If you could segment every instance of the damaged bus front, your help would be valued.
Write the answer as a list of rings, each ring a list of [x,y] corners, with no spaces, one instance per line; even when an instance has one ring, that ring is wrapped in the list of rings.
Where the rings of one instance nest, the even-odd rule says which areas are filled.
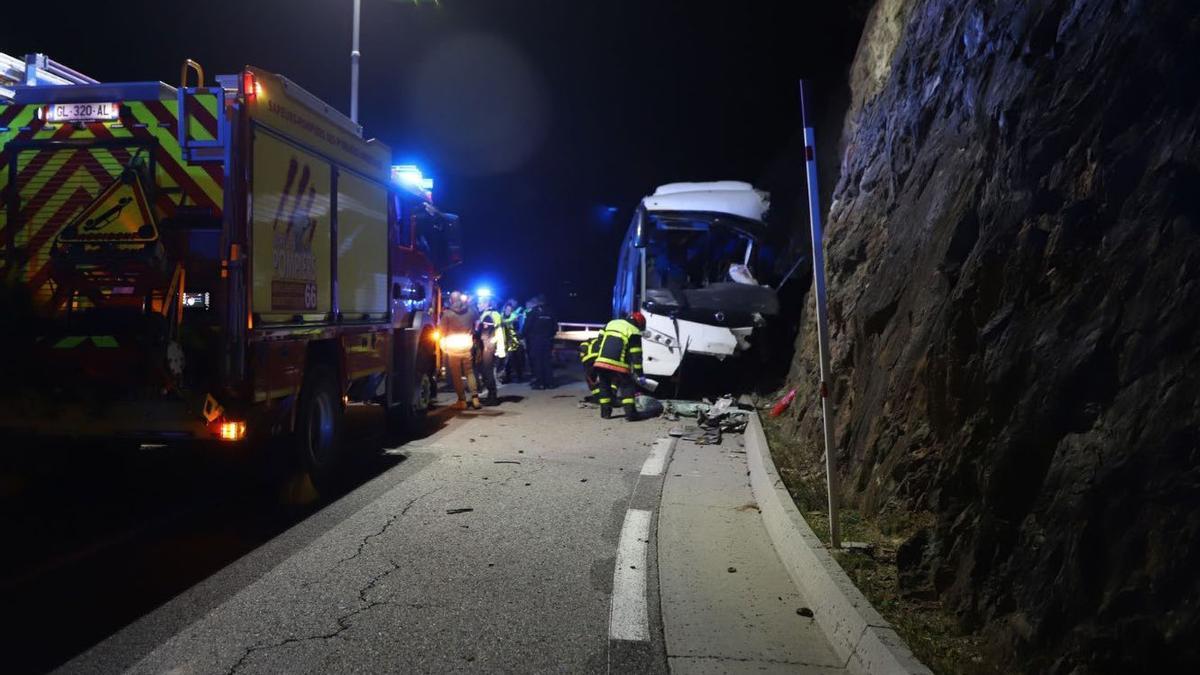
[[[750,350],[759,332],[780,308],[775,290],[756,281],[754,273],[766,233],[764,218],[768,205],[767,195],[744,182],[725,181],[704,183],[678,183],[661,186],[640,203],[622,245],[614,294],[614,314],[620,317],[640,308],[648,323],[643,335],[645,374],[652,378],[676,378],[686,356],[702,356],[723,360]]]

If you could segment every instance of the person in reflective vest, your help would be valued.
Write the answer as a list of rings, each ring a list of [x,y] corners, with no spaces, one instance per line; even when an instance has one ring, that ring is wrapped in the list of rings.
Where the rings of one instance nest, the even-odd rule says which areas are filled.
[[[521,328],[525,318],[523,307],[514,300],[510,300],[504,304],[502,316],[503,325],[505,333],[507,355],[503,364],[503,383],[522,381],[524,375],[526,358],[526,346],[523,342]]]
[[[485,405],[493,406],[499,404],[495,372],[497,358],[504,358],[506,348],[504,330],[500,313],[494,309],[494,304],[489,298],[483,301],[484,308],[476,325],[476,330],[479,340],[476,364],[482,389],[487,389],[487,397],[484,401]]]
[[[645,319],[641,312],[635,311],[629,317],[610,321],[600,333],[598,354],[594,364],[599,383],[600,392],[601,418],[611,418],[614,397],[618,395],[627,421],[636,421],[638,417],[634,399],[636,383],[642,376],[642,348],[641,331],[645,329]]]
[[[579,357],[584,369],[586,382],[590,390],[590,394],[583,399],[587,402],[598,403],[600,398],[600,389],[598,380],[595,370],[595,361],[599,354],[599,336],[580,342],[579,349]]]

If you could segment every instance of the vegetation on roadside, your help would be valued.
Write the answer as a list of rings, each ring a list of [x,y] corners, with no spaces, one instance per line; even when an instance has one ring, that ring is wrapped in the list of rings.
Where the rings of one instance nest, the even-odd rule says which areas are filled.
[[[917,530],[929,524],[929,515],[895,511],[869,515],[852,508],[841,508],[840,513],[842,542],[860,542],[867,546],[834,552],[834,556],[852,581],[908,644],[916,657],[936,673],[950,675],[995,675],[1006,671],[985,653],[980,636],[962,631],[952,614],[937,599],[926,599],[904,594],[898,583],[896,552],[900,545]],[[829,530],[824,471],[820,456],[811,457],[770,418],[763,417],[764,426],[774,461],[786,487],[811,528],[823,541],[828,542]]]

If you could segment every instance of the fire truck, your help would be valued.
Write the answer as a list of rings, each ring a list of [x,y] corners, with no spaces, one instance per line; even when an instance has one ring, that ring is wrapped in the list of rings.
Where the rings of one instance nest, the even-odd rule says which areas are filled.
[[[436,371],[439,273],[462,260],[458,219],[437,209],[421,181],[394,180],[389,147],[363,138],[362,128],[284,76],[253,67],[207,82],[200,64],[184,62],[178,87],[159,82],[100,83],[37,54],[24,59],[0,58],[0,154],[0,277],[3,281],[0,434],[93,439],[116,445],[197,441],[250,445],[271,437],[290,437],[303,465],[317,481],[335,474],[342,457],[340,439],[344,408],[353,401],[383,405],[393,423],[414,425],[431,405]]]

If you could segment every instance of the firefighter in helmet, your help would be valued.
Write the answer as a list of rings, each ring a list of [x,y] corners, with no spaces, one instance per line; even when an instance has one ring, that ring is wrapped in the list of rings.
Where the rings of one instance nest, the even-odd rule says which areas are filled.
[[[601,417],[606,419],[611,417],[614,397],[619,396],[627,421],[636,421],[638,417],[634,399],[636,383],[642,379],[642,343],[641,334],[646,324],[644,315],[639,311],[635,311],[626,318],[615,319],[607,323],[598,338],[599,342],[598,355],[593,366],[598,377],[600,393]]]

